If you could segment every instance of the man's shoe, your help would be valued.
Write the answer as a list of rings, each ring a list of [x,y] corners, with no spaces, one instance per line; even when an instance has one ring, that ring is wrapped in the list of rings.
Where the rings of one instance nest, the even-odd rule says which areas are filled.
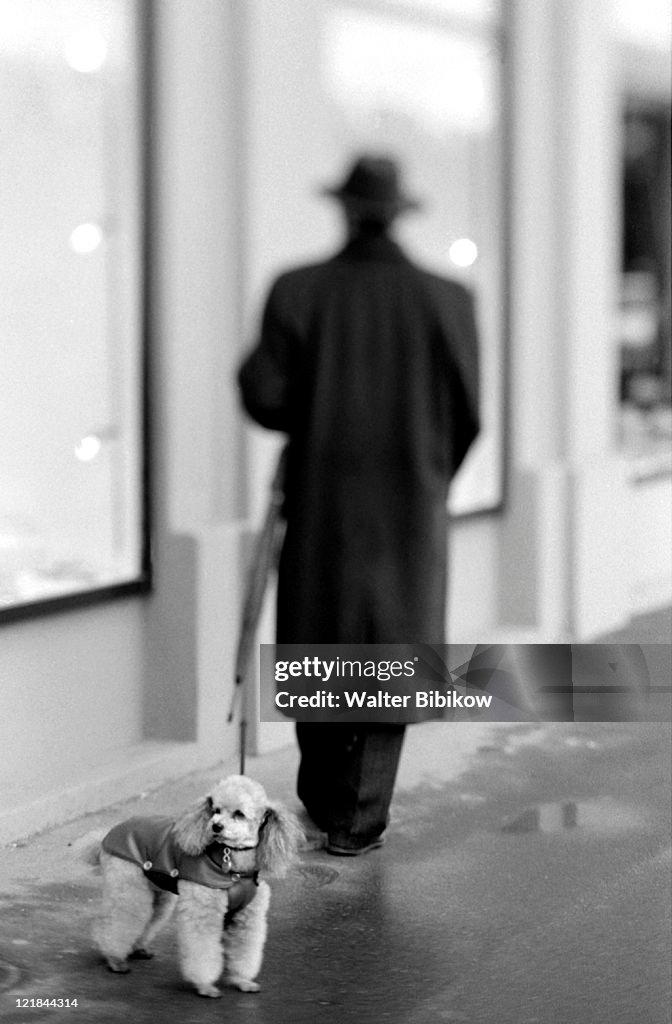
[[[301,808],[296,814],[304,834],[304,849],[309,850],[319,850],[324,848],[327,840],[327,835],[326,831],[320,829],[304,808]]]
[[[355,857],[369,852],[379,848],[384,844],[384,836],[378,836],[368,843],[361,846],[344,846],[328,841],[325,845],[326,852],[333,855],[340,856]]]

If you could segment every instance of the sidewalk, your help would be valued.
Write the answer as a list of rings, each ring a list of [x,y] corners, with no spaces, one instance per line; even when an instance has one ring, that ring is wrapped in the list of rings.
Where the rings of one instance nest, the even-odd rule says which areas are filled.
[[[7,1022],[67,1021],[94,1024],[233,1021],[260,1024],[441,1024],[666,1024],[670,1019],[670,726],[657,724],[493,725],[433,723],[409,728],[387,845],[363,858],[347,860],[307,851],[294,877],[274,883],[268,942],[257,996],[227,990],[219,1001],[200,999],[179,979],[172,926],[159,938],[155,960],[137,963],[129,976],[112,975],[100,962],[88,935],[99,897],[100,878],[76,857],[77,844],[87,833],[136,813],[174,813],[208,788],[213,779],[237,770],[235,760],[0,850],[0,1019]],[[296,807],[293,789],[297,760],[293,746],[249,762],[247,773],[261,781],[272,796]],[[19,998],[78,999],[71,1009],[17,1008]]]

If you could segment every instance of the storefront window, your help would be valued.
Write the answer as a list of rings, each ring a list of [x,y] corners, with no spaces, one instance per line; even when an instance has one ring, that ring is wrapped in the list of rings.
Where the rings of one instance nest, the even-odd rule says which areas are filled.
[[[623,235],[620,333],[622,424],[622,434],[626,447],[638,454],[658,449],[668,454],[672,437],[672,364],[670,246],[672,224],[670,214],[670,107],[664,104],[646,103],[631,103],[625,115],[623,173]]]
[[[389,0],[390,13],[335,5],[325,25],[323,79],[331,130],[345,151],[371,148],[398,154],[426,210],[400,225],[404,241],[419,261],[443,275],[463,280],[476,294],[482,354],[482,431],[451,488],[450,508],[456,515],[498,507],[502,489],[502,377],[504,310],[502,259],[504,230],[501,129],[501,55],[496,26],[492,21],[494,4],[474,4],[472,8],[458,0],[445,4]],[[425,19],[428,10],[441,11],[442,19]]]
[[[0,268],[3,335],[0,380],[0,618],[59,600],[146,585],[148,562],[143,495],[144,464],[142,123],[139,4],[131,0],[0,0],[0,52],[2,160],[0,164]]]
[[[481,433],[452,486],[449,509],[457,515],[498,509],[503,492],[503,422],[507,304],[504,283],[505,251],[503,31],[499,4],[493,0],[360,0],[331,0],[307,5],[301,0],[286,0],[280,5],[254,0],[245,8],[250,22],[246,137],[249,179],[246,264],[251,318],[274,274],[291,264],[322,256],[340,243],[341,224],[320,189],[340,178],[353,155],[368,150],[398,157],[410,190],[423,202],[422,212],[399,223],[399,237],[408,250],[424,267],[464,281],[475,293],[481,338],[482,386]]]

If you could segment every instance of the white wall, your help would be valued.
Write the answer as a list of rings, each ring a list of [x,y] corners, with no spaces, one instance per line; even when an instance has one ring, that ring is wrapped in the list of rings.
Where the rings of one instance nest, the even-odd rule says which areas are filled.
[[[136,683],[142,672],[143,657],[138,602],[133,600],[28,622],[2,629],[1,665],[3,713],[0,717],[0,743],[3,786],[23,785],[24,761],[42,784],[63,769],[63,751],[69,751],[72,768],[89,766],[98,757],[106,757],[121,742],[137,743],[141,730],[140,701]]]
[[[120,748],[129,748],[140,741],[142,726],[141,695],[139,686],[144,666],[142,611],[138,600],[126,600],[76,612],[70,612],[2,627],[0,650],[0,679],[2,683],[2,711],[0,719],[0,840],[47,826],[59,817],[58,800],[52,794],[85,785],[97,768],[114,761]],[[76,809],[83,807],[77,799]]]

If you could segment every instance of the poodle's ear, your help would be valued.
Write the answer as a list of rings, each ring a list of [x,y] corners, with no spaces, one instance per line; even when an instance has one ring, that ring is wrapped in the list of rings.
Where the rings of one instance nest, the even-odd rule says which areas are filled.
[[[295,816],[279,805],[271,805],[267,809],[259,831],[259,846],[257,864],[260,871],[266,871],[278,877],[283,876],[295,861],[299,847],[305,838],[303,831]]]
[[[196,856],[203,852],[208,843],[208,827],[211,815],[211,805],[208,797],[204,797],[191,806],[176,822],[173,831],[177,844],[185,853]]]

